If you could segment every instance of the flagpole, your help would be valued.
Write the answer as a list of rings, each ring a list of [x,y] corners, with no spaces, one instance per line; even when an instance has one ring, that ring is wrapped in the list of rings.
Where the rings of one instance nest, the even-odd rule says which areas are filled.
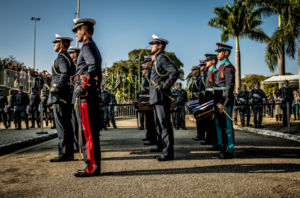
[[[128,93],[129,93],[128,96],[128,101],[130,101],[130,90],[131,86],[130,88],[130,83],[128,83],[129,84],[129,88]]]
[[[136,95],[136,91],[137,91],[136,87],[138,86],[137,83],[137,76],[135,76],[135,97]]]

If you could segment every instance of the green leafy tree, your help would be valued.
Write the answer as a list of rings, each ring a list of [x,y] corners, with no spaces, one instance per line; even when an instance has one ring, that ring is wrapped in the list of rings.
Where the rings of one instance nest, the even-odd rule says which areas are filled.
[[[271,37],[266,48],[265,60],[271,72],[274,72],[278,65],[278,75],[285,75],[285,54],[290,58],[294,59],[298,46],[298,70],[300,73],[300,60],[299,47],[297,44],[297,40],[299,43],[300,31],[300,0],[246,0],[253,5],[258,6],[264,16],[278,15],[278,26]]]
[[[236,68],[236,86],[240,88],[241,82],[241,69],[240,54],[239,39],[245,37],[249,38],[249,39],[261,42],[265,42],[269,39],[267,35],[263,32],[263,29],[259,26],[264,22],[260,20],[261,10],[255,10],[254,7],[247,3],[243,0],[234,0],[233,4],[226,3],[225,7],[215,7],[214,10],[216,17],[211,19],[208,23],[209,26],[220,29],[221,31],[221,42],[227,42],[230,38],[234,38],[236,41],[235,66]]]

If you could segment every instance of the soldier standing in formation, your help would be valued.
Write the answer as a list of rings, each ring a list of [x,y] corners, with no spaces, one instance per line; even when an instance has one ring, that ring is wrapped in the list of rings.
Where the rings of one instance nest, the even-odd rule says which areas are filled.
[[[110,107],[109,116],[110,119],[109,119],[112,124],[114,128],[117,128],[115,120],[114,110],[114,106],[117,102],[115,96],[112,94],[110,89],[108,89],[108,91],[111,95],[111,99],[110,102],[112,106]],[[108,122],[109,124],[109,121]]]
[[[177,128],[178,125],[177,124],[176,109],[175,111],[176,107],[175,109],[171,109],[172,123],[174,128]],[[177,91],[179,90],[177,88],[178,82],[176,82],[174,87],[172,91],[171,90],[172,95],[178,95]]]
[[[254,120],[255,128],[263,128],[261,125],[262,121],[263,105],[263,101],[267,100],[266,99],[266,96],[263,90],[259,89],[260,84],[258,83],[260,82],[255,82],[255,88],[251,90],[250,95],[251,103],[253,104],[253,108]],[[258,121],[257,118],[257,113],[258,115]]]
[[[139,121],[139,125],[140,125],[138,129],[139,130],[144,130],[144,122],[145,112],[143,111],[139,111],[137,115]],[[136,97],[137,100],[139,97],[140,94],[141,96],[144,90],[143,85],[141,85],[141,90],[137,92]],[[144,70],[142,67],[142,72],[144,72]],[[146,139],[142,141],[147,141]]]
[[[9,95],[7,99],[8,99],[7,111],[8,117],[8,127],[11,127],[11,122],[13,119],[14,105],[15,95],[13,94],[13,90],[11,90],[13,89],[9,90]],[[15,128],[17,128],[17,124],[15,118],[14,120]]]
[[[40,98],[42,105],[43,109],[43,113],[42,114],[44,118],[45,116],[45,121],[47,127],[48,125],[48,113],[47,109],[48,109],[47,107],[48,95],[44,94],[47,92],[44,90],[45,89],[41,90]]]
[[[283,113],[283,126],[286,127],[287,127],[287,116],[291,116],[289,115],[287,115],[287,102],[289,102],[289,108],[290,108],[289,112],[291,113],[291,110],[292,102],[294,99],[294,97],[292,89],[289,86],[288,88],[289,82],[288,80],[284,80],[284,87],[280,88],[276,95],[282,103],[281,106]]]
[[[178,87],[177,95],[178,94],[177,102],[177,106],[175,112],[176,112],[177,124],[177,128],[176,128],[178,131],[180,126],[183,130],[187,130],[187,129],[185,125],[185,103],[188,102],[187,93],[183,88],[182,90],[182,85],[180,81],[177,85]]]
[[[38,129],[40,126],[40,116],[39,109],[40,101],[40,96],[36,91],[35,87],[31,87],[30,102],[29,106],[29,110],[31,117],[31,124],[30,128],[35,128],[35,121],[36,121]]]
[[[246,90],[247,88],[245,84],[242,86],[242,90],[238,92],[237,97],[237,99],[241,105],[239,109],[240,115],[241,123],[244,128],[245,124],[245,119],[244,117],[246,113],[247,115],[247,125],[245,126],[251,126],[249,122],[250,122],[250,109],[248,105],[249,100],[250,102],[250,97],[249,92]]]
[[[79,150],[78,145],[79,147],[78,140],[78,129],[79,131],[78,124],[79,123],[78,120],[80,119],[80,115],[78,111],[79,110],[74,109],[74,106],[76,102],[76,97],[74,92],[73,91],[72,104],[72,115],[71,119],[73,130],[73,145],[74,153],[78,152]],[[69,47],[69,55],[71,58],[75,66],[76,68],[77,66],[77,61],[81,48],[77,47],[71,47],[73,46]],[[75,85],[76,86],[78,86],[77,82]]]
[[[72,107],[71,103],[72,97],[72,88],[70,82],[70,77],[75,73],[75,67],[73,62],[67,51],[70,45],[70,43],[73,39],[69,37],[60,36],[56,34],[56,39],[57,40],[53,41],[54,45],[54,51],[58,53],[58,56],[56,60],[54,60],[52,68],[52,79],[50,93],[48,100],[48,105],[51,104],[53,105],[53,112],[56,125],[57,132],[59,140],[58,145],[59,152],[59,156],[54,158],[49,161],[52,162],[70,161],[74,159],[73,148],[73,129],[71,120],[72,116]]]
[[[106,128],[104,120],[98,120],[100,98],[100,83],[102,79],[102,67],[101,69],[102,60],[101,55],[97,47],[92,38],[94,31],[95,20],[86,18],[78,18],[74,20],[75,26],[73,29],[79,42],[82,42],[82,48],[77,61],[77,66],[76,73],[78,76],[81,85],[77,87],[75,91],[76,96],[80,98],[80,109],[82,124],[82,144],[83,152],[84,156],[84,160],[87,165],[84,169],[78,171],[74,176],[79,177],[87,177],[99,175],[101,171],[101,155],[99,137],[100,126],[98,122],[102,122]]]
[[[108,113],[108,107],[110,106],[108,106],[110,102],[110,96],[108,92],[106,91],[107,89],[103,86],[105,85],[101,85],[101,96],[104,101],[104,105],[105,105],[104,107],[100,108],[100,120],[102,120],[104,121],[100,123],[101,125],[101,126],[100,130],[105,129],[103,130],[108,130],[106,126],[107,126],[108,115],[109,111]]]
[[[236,92],[234,94],[235,103],[234,110],[234,120],[235,124],[237,121],[237,117],[240,107],[239,105],[240,103],[237,97],[238,93],[240,92],[240,88],[238,88],[240,87],[236,88]]]
[[[216,156],[220,159],[227,159],[233,157],[234,139],[234,131],[232,122],[230,119],[233,110],[234,100],[233,90],[235,85],[235,70],[234,66],[230,63],[228,59],[231,52],[232,47],[221,43],[217,43],[217,51],[216,49],[218,59],[222,62],[218,69],[214,72],[215,78],[214,95],[216,107],[217,107],[216,112],[216,116],[219,120],[217,130],[220,129],[222,133],[222,147],[220,153]],[[228,115],[230,117],[225,116],[227,115],[222,111],[225,111]]]
[[[154,111],[145,111],[144,113],[146,120],[146,131],[147,129],[146,136],[146,140],[149,142],[145,142],[144,145],[157,145],[157,134],[155,126],[154,117]],[[143,89],[142,94],[148,95],[149,93],[150,81],[152,69],[153,62],[152,61],[151,56],[144,56],[144,67],[142,71],[144,76],[144,78]],[[160,151],[162,147],[159,145],[156,147],[159,148]],[[151,148],[150,151],[152,151],[157,148]]]
[[[191,70],[195,78],[195,80],[192,85],[192,100],[198,100],[199,95],[200,91],[200,81],[201,83],[200,74],[200,67],[195,65],[193,65]],[[195,141],[199,141],[204,139],[205,132],[203,128],[202,126],[201,128],[201,121],[196,121],[197,132],[197,136],[195,138],[191,138]]]
[[[209,145],[213,145],[205,150],[212,151],[220,151],[220,150],[222,143],[222,134],[219,126],[219,122],[217,116],[214,116],[214,119],[209,117],[205,119],[204,118],[203,124],[204,128],[207,134],[205,141],[201,142],[202,145]],[[216,70],[216,66],[218,62],[218,59],[216,54],[205,54],[206,59],[205,60],[207,72],[204,77],[202,81],[204,82],[205,88],[205,93],[203,101],[199,101],[200,105],[208,102],[212,100],[214,100],[214,94],[215,78],[214,73]]]
[[[177,68],[173,65],[169,57],[166,56],[164,51],[166,46],[169,42],[168,41],[157,36],[153,35],[152,40],[149,44],[151,44],[152,62],[154,62],[153,67],[154,67],[151,72],[151,76],[150,81],[152,85],[150,89],[150,105],[154,105],[155,109],[154,117],[156,127],[159,134],[163,142],[164,147],[161,154],[158,158],[158,161],[165,161],[174,159],[174,136],[170,118],[170,107],[171,101],[170,99],[171,93],[170,89],[179,77],[179,72]]]
[[[14,121],[18,123],[18,128],[14,129],[17,130],[21,130],[21,114],[23,114],[23,117],[25,121],[26,127],[28,129],[29,129],[28,124],[28,111],[27,113],[29,106],[29,98],[27,94],[23,92],[23,86],[19,86],[19,89],[17,90],[20,92],[15,95],[14,105],[15,119],[16,120]]]
[[[8,105],[7,97],[3,95],[3,92],[1,88],[0,91],[0,119],[2,120],[3,124],[7,130],[7,127],[8,129],[6,116],[7,108],[7,103]]]

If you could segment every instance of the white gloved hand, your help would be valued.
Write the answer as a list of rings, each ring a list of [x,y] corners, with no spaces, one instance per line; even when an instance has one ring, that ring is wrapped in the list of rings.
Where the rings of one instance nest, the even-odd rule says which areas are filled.
[[[246,100],[242,98],[239,98],[240,101],[245,102],[246,102]]]
[[[266,100],[265,98],[262,99],[264,103]]]
[[[278,100],[283,101],[285,99],[278,97]]]
[[[29,114],[29,105],[27,105],[27,109],[26,110],[27,114]]]
[[[7,105],[6,105],[4,109],[4,112],[7,113],[8,112]]]
[[[262,98],[257,94],[253,94],[254,97],[257,98]]]

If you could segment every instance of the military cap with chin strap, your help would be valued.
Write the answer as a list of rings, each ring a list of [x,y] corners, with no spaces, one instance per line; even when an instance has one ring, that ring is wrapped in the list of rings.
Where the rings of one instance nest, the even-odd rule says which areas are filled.
[[[256,80],[255,84],[259,84],[259,85],[261,84],[257,81]]]
[[[53,41],[53,43],[59,43],[57,42],[67,41],[71,42],[74,40],[72,38],[63,36],[56,34],[55,33],[56,40]]]
[[[80,52],[81,50],[82,49],[78,47],[74,47],[70,46],[69,49],[69,54],[72,53],[76,52]]]
[[[233,47],[228,45],[226,45],[222,43],[218,43],[216,44],[217,46],[217,50],[214,51],[216,52],[225,50],[230,51],[231,51]]]
[[[142,63],[145,63],[151,61],[152,61],[152,60],[151,56],[144,56],[144,62]]]
[[[206,59],[203,61],[208,61],[212,59],[217,59],[217,55],[215,54],[205,54]]]
[[[23,89],[23,86],[20,86],[17,88],[22,89]]]
[[[243,84],[243,87],[247,87],[246,84]]]
[[[93,19],[89,18],[77,18],[73,20],[75,25],[72,30],[74,32],[76,32],[76,29],[84,25],[85,25],[92,28],[96,23],[97,22]]]
[[[194,71],[195,70],[199,70],[200,68],[200,66],[194,65],[193,65],[191,70]]]
[[[169,41],[165,39],[159,37],[155,35],[152,35],[152,42],[150,42],[148,43],[152,45],[153,44],[158,44],[156,43],[161,44],[165,44],[165,45],[169,43]]]
[[[206,66],[206,61],[201,59],[199,60],[200,62],[199,66]]]
[[[283,81],[288,83],[290,82],[286,79]]]

